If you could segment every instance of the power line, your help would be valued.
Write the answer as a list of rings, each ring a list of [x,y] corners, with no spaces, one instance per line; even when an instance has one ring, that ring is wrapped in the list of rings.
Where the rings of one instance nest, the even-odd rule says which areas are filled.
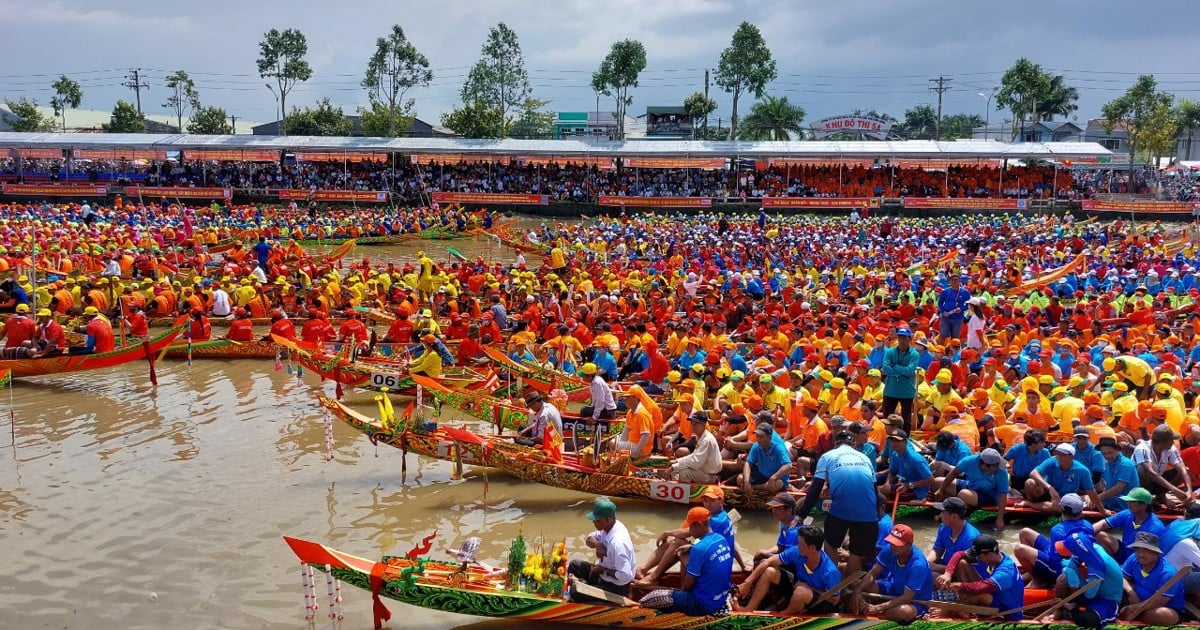
[[[935,138],[940,141],[940,125],[942,117],[943,94],[950,89],[949,84],[952,80],[940,75],[937,79],[929,79],[930,82],[936,82],[936,87],[930,87],[929,90],[937,93],[938,97],[937,102],[937,116],[935,126]]]
[[[140,68],[129,69],[131,74],[126,76],[127,81],[122,84],[135,92],[137,112],[140,116],[142,113],[141,102],[140,98],[141,90],[146,89],[150,87],[148,82],[144,81],[140,74],[141,70]]]

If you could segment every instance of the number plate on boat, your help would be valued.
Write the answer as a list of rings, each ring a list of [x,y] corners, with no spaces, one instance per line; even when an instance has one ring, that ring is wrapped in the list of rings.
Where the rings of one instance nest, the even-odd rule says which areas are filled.
[[[651,494],[651,498],[655,500],[682,503],[686,504],[690,502],[691,494],[691,485],[682,483],[667,481],[653,481],[650,486]]]
[[[399,380],[399,375],[389,372],[372,372],[370,382],[372,387],[377,388],[387,387],[393,389],[397,388]]]

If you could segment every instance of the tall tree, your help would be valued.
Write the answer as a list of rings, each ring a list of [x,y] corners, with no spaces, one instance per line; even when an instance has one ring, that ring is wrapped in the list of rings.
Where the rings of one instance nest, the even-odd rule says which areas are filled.
[[[54,121],[43,116],[38,109],[36,101],[22,97],[17,100],[5,100],[5,105],[15,118],[11,123],[12,131],[21,132],[37,132],[54,131]]]
[[[233,126],[226,111],[222,108],[213,106],[196,108],[192,115],[186,128],[188,133],[202,135],[228,135],[234,132]]]
[[[790,103],[787,97],[778,98],[768,95],[753,105],[751,111],[744,119],[739,138],[750,140],[765,140],[786,141],[792,139],[792,134],[802,137],[804,132],[802,125],[806,112],[799,106]]]
[[[997,93],[995,100],[997,110],[1010,109],[1014,121],[1013,138],[1024,128],[1026,119],[1031,122],[1052,120],[1056,116],[1070,116],[1077,111],[1078,92],[1075,88],[1066,85],[1063,76],[1049,74],[1039,65],[1022,56],[1002,75],[1001,88]]]
[[[708,116],[716,110],[718,106],[715,100],[707,96],[702,92],[697,91],[685,99],[683,104],[684,110],[691,120],[693,132],[693,138],[697,138],[697,127],[702,121],[706,121]]]
[[[975,129],[984,125],[985,121],[983,117],[976,114],[963,114],[959,113],[944,117],[941,124],[941,128],[942,138],[946,140],[972,138]]]
[[[1176,150],[1179,127],[1176,112],[1169,102],[1160,102],[1155,105],[1145,123],[1141,126],[1138,140],[1142,152],[1152,164],[1157,164],[1157,159],[1173,154]]]
[[[327,96],[317,103],[317,107],[302,109],[294,108],[289,116],[288,135],[309,136],[349,136],[352,130],[352,123],[340,106],[334,106]]]
[[[602,94],[614,98],[616,105],[615,115],[617,120],[617,139],[625,139],[625,116],[627,108],[632,102],[632,98],[629,94],[630,89],[638,86],[638,79],[641,71],[645,69],[647,62],[645,47],[639,40],[626,39],[613,44],[611,50],[601,63],[598,69],[592,76],[592,89]]]
[[[761,99],[765,93],[766,85],[777,77],[776,65],[758,27],[748,22],[742,22],[733,35],[731,43],[721,54],[715,74],[715,83],[732,96],[729,140],[737,138],[738,108],[740,98],[743,93],[753,94],[757,98]]]
[[[481,57],[471,68],[460,92],[463,104],[481,105],[496,110],[497,116],[487,118],[497,125],[487,136],[497,138],[506,137],[510,121],[509,112],[522,106],[530,97],[532,92],[520,44],[516,33],[502,22],[490,29],[481,51]]]
[[[554,134],[555,113],[544,109],[549,101],[534,98],[530,98],[521,106],[520,114],[512,123],[508,137],[530,139],[552,139]]]
[[[931,105],[922,104],[906,110],[904,119],[902,123],[893,127],[893,132],[907,139],[931,139],[935,136],[936,122],[936,113]]]
[[[441,119],[441,124],[464,138],[485,138],[494,137],[496,130],[502,126],[499,111],[489,104],[478,101],[471,101],[442,114]]]
[[[1186,99],[1182,99],[1177,103],[1175,117],[1178,125],[1178,129],[1181,139],[1185,138],[1184,156],[1188,159],[1192,159],[1192,148],[1193,136],[1200,125],[1200,103]]]
[[[141,133],[145,131],[145,116],[138,112],[135,105],[124,100],[118,100],[112,111],[110,122],[102,125],[104,131],[110,133]]]
[[[277,91],[275,95],[280,104],[280,134],[287,134],[286,98],[297,83],[309,80],[312,75],[312,69],[305,59],[308,49],[306,37],[301,31],[294,29],[280,30],[272,29],[265,33],[260,45],[260,54],[256,64],[261,78],[274,80]]]
[[[1078,111],[1077,101],[1079,97],[1077,89],[1066,85],[1063,75],[1055,75],[1050,77],[1049,86],[1042,98],[1036,104],[1035,116],[1040,120],[1049,121],[1053,120],[1055,116],[1070,117]]]
[[[1171,94],[1159,90],[1154,75],[1141,75],[1129,89],[1122,95],[1105,104],[1102,109],[1102,113],[1105,118],[1104,127],[1109,134],[1118,122],[1124,121],[1127,126],[1131,160],[1131,165],[1138,156],[1137,149],[1144,133],[1154,131],[1153,127],[1156,120],[1161,123],[1160,107],[1169,107],[1173,99]]]
[[[402,107],[394,111],[389,109],[388,105],[373,99],[368,107],[359,107],[358,112],[364,137],[393,137],[407,134],[411,129],[412,123],[415,118],[414,103],[410,98]]]
[[[401,26],[393,25],[388,35],[377,39],[375,51],[368,63],[362,86],[367,89],[371,102],[383,104],[387,114],[386,133],[381,135],[388,137],[395,137],[398,131],[408,127],[401,124],[407,113],[413,110],[413,100],[404,101],[408,91],[416,86],[427,86],[433,78],[428,59],[408,40]],[[376,109],[372,107],[370,111],[375,114]]]
[[[82,99],[82,90],[79,83],[69,78],[65,75],[61,75],[51,86],[55,90],[55,95],[50,101],[56,115],[61,117],[62,131],[66,132],[65,117],[66,108],[76,109],[80,106]]]
[[[177,116],[177,126],[182,134],[183,128],[182,120],[185,114],[199,109],[200,105],[198,94],[194,82],[184,70],[177,70],[166,78],[166,87],[173,91],[162,106],[173,111]]]

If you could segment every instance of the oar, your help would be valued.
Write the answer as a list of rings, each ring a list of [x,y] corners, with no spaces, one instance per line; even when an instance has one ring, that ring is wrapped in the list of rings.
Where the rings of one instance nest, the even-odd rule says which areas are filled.
[[[867,573],[864,571],[856,571],[831,588],[827,590],[809,604],[807,608],[811,609],[817,606],[842,592],[845,588],[861,579]]]
[[[157,386],[158,384],[155,366],[155,361],[150,342],[148,339],[143,339],[142,344],[146,358],[149,365],[150,372],[149,374],[150,380],[153,386]]]
[[[1038,615],[1034,620],[1035,621],[1054,613],[1094,586],[1100,583],[1103,579],[1097,578],[1090,581],[1066,597],[1059,601],[1050,608]]]
[[[1192,571],[1193,567],[1189,565],[1179,570],[1149,597],[1137,604],[1128,618],[1135,621],[1145,610],[1151,601],[1163,594],[1180,580]]]
[[[897,485],[892,488],[894,493],[894,497],[893,506],[891,514],[891,519],[894,525],[900,497],[899,481],[897,478]]]

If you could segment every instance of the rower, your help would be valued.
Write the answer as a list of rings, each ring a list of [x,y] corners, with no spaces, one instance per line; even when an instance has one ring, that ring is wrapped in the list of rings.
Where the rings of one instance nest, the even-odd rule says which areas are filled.
[[[820,527],[802,526],[797,530],[797,546],[788,548],[756,565],[753,571],[738,587],[733,609],[738,611],[779,610],[783,615],[829,614],[834,613],[839,597],[836,593],[812,609],[807,608],[821,593],[833,588],[841,581],[841,575],[836,564],[822,548],[826,535]],[[782,609],[777,602],[786,602]],[[766,601],[769,594],[772,601]],[[740,600],[748,600],[742,605]]]
[[[545,400],[540,391],[532,390],[523,398],[528,410],[528,423],[519,432],[514,441],[518,444],[526,446],[546,448],[552,446],[556,448],[561,456],[562,441],[547,435],[547,431],[557,431],[557,436],[561,438],[563,431],[561,412],[551,403]]]
[[[908,496],[924,501],[934,483],[934,479],[928,462],[909,444],[908,435],[902,428],[889,435],[891,450],[888,460],[888,471],[887,482],[880,486],[879,491],[884,496],[890,498],[896,493],[900,493],[901,497]]]
[[[656,541],[656,548],[651,555],[637,570],[638,579],[632,584],[636,587],[647,587],[657,584],[664,574],[677,563],[687,567],[691,545],[690,532],[686,527],[661,533]],[[723,536],[741,570],[745,570],[745,563],[735,543],[733,524],[724,506],[724,490],[718,486],[708,486],[701,496],[703,506],[710,512],[710,529]]]
[[[716,614],[725,609],[731,585],[733,555],[731,549],[723,536],[713,531],[710,525],[710,512],[706,507],[698,506],[690,509],[682,525],[697,542],[691,547],[685,571],[681,577],[679,590],[661,589],[650,592],[638,602],[641,606],[660,610],[665,613],[679,612],[689,616],[706,616]]]
[[[769,557],[780,553],[784,550],[796,545],[798,527],[802,524],[802,520],[796,514],[796,504],[795,499],[789,492],[780,492],[765,504],[770,510],[772,515],[779,525],[779,532],[775,545],[769,548],[758,550],[753,557],[753,563],[756,565]]]
[[[913,621],[927,612],[928,607],[913,600],[929,601],[933,595],[933,577],[926,559],[914,543],[914,532],[907,524],[896,524],[885,540],[889,544],[877,557],[874,564],[856,588],[851,606],[852,614],[863,614],[905,624]],[[862,607],[862,593],[878,593],[892,597],[887,602]]]
[[[834,448],[821,456],[817,463],[812,481],[807,490],[804,503],[797,516],[803,523],[817,504],[823,489],[828,484],[830,503],[825,520],[825,551],[833,555],[845,542],[848,533],[850,556],[847,561],[846,572],[851,575],[877,554],[876,545],[879,535],[880,520],[876,506],[879,501],[870,499],[878,496],[875,490],[875,462],[853,447],[854,434],[849,431],[840,431],[834,437]]]
[[[946,476],[935,480],[935,496],[960,499],[969,508],[995,507],[997,511],[995,526],[997,531],[1004,529],[1004,520],[1009,490],[1009,474],[998,451],[991,448],[987,448],[977,454],[966,456],[947,472]]]
[[[228,340],[238,342],[248,342],[253,341],[254,337],[253,328],[249,313],[243,307],[236,307],[234,310],[234,319],[230,324],[229,329],[225,337]]]
[[[792,462],[785,443],[775,431],[772,424],[768,422],[758,424],[755,429],[755,442],[751,447],[742,468],[742,472],[737,477],[736,484],[748,493],[753,492],[773,492],[788,488]]]
[[[1043,535],[1035,529],[1025,527],[1018,534],[1019,543],[1015,545],[1013,554],[1022,570],[1025,581],[1031,587],[1053,585],[1062,572],[1062,559],[1055,551],[1055,545],[1075,532],[1084,532],[1089,538],[1094,535],[1092,524],[1082,519],[1084,500],[1078,494],[1066,494],[1060,501],[1063,520],[1051,528],[1049,537]]]
[[[975,538],[968,550],[955,553],[949,560],[943,573],[935,577],[935,586],[940,589],[949,589],[957,593],[959,603],[968,605],[992,607],[1000,611],[1014,611],[1004,618],[1012,622],[1022,620],[1025,583],[1012,558],[1003,553],[996,538],[985,534]]]
[[[115,347],[115,339],[111,325],[107,320],[100,316],[98,309],[93,306],[88,306],[83,313],[83,318],[86,323],[80,331],[87,335],[84,348],[71,348],[68,354],[83,354],[111,352]]]
[[[1054,591],[1056,597],[1064,598],[1096,579],[1102,580],[1099,584],[1093,586],[1065,606],[1065,612],[1060,612],[1060,618],[1071,619],[1076,625],[1091,628],[1100,628],[1115,621],[1123,593],[1124,581],[1120,565],[1098,544],[1085,532],[1075,532],[1055,544],[1055,551],[1064,558],[1062,575],[1055,584]]]
[[[1093,509],[1106,513],[1092,482],[1091,472],[1074,458],[1074,447],[1069,444],[1061,443],[1054,446],[1052,450],[1055,459],[1045,461],[1034,469],[1025,485],[1025,506],[1045,513],[1056,514],[1061,512],[1059,498],[1072,493],[1087,496]]]
[[[420,338],[423,345],[423,351],[420,356],[409,361],[408,368],[410,374],[421,374],[435,379],[441,376],[443,365],[442,358],[436,347],[437,339],[433,334],[427,333]]]
[[[595,531],[589,534],[585,542],[586,546],[594,550],[597,558],[596,563],[575,559],[568,564],[568,580],[571,586],[569,600],[577,602],[594,602],[593,598],[576,592],[574,586],[577,580],[620,596],[629,596],[630,584],[634,577],[636,569],[635,551],[626,526],[616,518],[617,507],[608,497],[599,497],[594,502],[592,510],[585,517],[594,524]]]
[[[1155,595],[1178,571],[1164,559],[1159,536],[1148,531],[1140,531],[1128,546],[1133,552],[1122,564],[1122,572],[1126,581],[1124,587],[1129,604],[1119,611],[1118,618],[1123,621],[1143,623],[1147,625],[1168,627],[1176,625],[1180,620],[1179,612],[1185,609],[1183,581],[1176,581],[1161,594]]]
[[[1145,488],[1137,487],[1120,497],[1128,507],[1102,520],[1096,522],[1093,526],[1096,536],[1096,542],[1104,547],[1116,561],[1125,562],[1130,555],[1133,541],[1142,533],[1147,532],[1159,537],[1166,533],[1166,527],[1158,516],[1150,511],[1154,496]],[[1119,543],[1109,534],[1110,530],[1121,530],[1121,539]]]

